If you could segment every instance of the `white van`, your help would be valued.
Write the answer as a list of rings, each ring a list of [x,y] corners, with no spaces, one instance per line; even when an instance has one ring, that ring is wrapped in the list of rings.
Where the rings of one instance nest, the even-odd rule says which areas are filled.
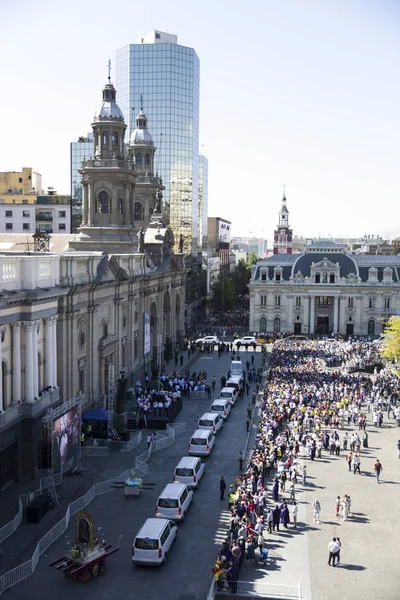
[[[199,484],[200,480],[204,473],[205,469],[205,465],[203,461],[197,457],[192,457],[186,456],[182,457],[175,469],[174,474],[174,481],[178,481],[187,485],[188,487],[197,488]]]
[[[210,407],[210,412],[215,412],[219,413],[224,420],[229,416],[231,410],[231,406],[232,406],[228,398],[220,398],[215,400],[214,400]]]
[[[243,381],[242,377],[236,376],[232,376],[227,380],[225,388],[226,387],[231,387],[238,391],[239,385],[240,387],[243,383]]]
[[[144,523],[135,538],[132,547],[132,562],[136,564],[158,565],[165,564],[169,550],[170,550],[172,543],[176,541],[177,533],[177,526],[174,522],[167,519],[148,518]]]
[[[231,368],[230,370],[232,378],[233,376],[238,377],[242,377],[243,375],[243,370],[242,361],[231,361]]]
[[[225,387],[220,390],[219,394],[219,398],[225,399],[229,400],[230,403],[233,407],[238,397],[238,393],[236,389],[233,387]]]
[[[218,413],[214,412],[208,412],[203,414],[198,423],[198,429],[207,429],[211,431],[215,435],[220,430],[223,425],[223,419]]]
[[[185,517],[185,514],[193,499],[193,491],[188,488],[185,484],[177,482],[167,484],[161,493],[157,501],[155,517],[171,519],[175,521],[183,521]]]
[[[203,429],[197,429],[192,435],[189,444],[189,454],[199,456],[208,456],[212,449],[215,444],[215,437],[211,431]]]

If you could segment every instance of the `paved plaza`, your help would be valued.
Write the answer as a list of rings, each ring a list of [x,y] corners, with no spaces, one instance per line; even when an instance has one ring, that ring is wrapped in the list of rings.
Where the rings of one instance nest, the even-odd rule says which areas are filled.
[[[397,457],[396,444],[400,434],[394,419],[385,420],[382,428],[373,428],[368,414],[369,449],[361,449],[361,476],[348,471],[344,455],[337,457],[322,451],[322,458],[312,462],[302,456],[301,462],[307,464],[308,480],[306,488],[299,482],[296,487],[299,506],[299,523],[297,531],[291,528],[265,536],[270,555],[267,566],[244,566],[241,571],[240,580],[257,580],[275,584],[301,584],[304,600],[369,599],[397,600],[400,596],[400,576],[397,564],[400,528],[397,512],[400,497],[399,480],[400,461]],[[134,535],[145,518],[153,515],[157,496],[166,483],[170,482],[173,468],[181,456],[186,454],[188,439],[199,417],[209,406],[209,401],[185,400],[179,421],[187,423],[187,432],[178,437],[174,445],[152,456],[149,464],[150,472],[145,481],[156,483],[154,492],[144,492],[139,500],[125,500],[122,490],[115,490],[94,500],[86,509],[93,514],[96,526],[102,525],[109,543],[115,544],[122,533],[120,552],[108,560],[106,574],[84,586],[65,578],[46,564],[62,554],[65,540],[62,536],[41,559],[34,575],[6,593],[5,597],[17,600],[42,598],[50,590],[61,600],[75,598],[104,600],[124,596],[136,600],[205,600],[213,566],[219,547],[225,536],[229,520],[228,504],[219,500],[219,478],[223,474],[230,483],[238,473],[238,456],[246,441],[245,417],[248,400],[245,396],[244,401],[236,404],[222,432],[218,434],[216,446],[206,464],[206,473],[183,525],[179,526],[178,540],[165,566],[158,569],[134,568],[131,563],[131,545]],[[32,554],[39,527],[46,526],[45,522],[38,525],[24,523],[16,534],[4,542],[5,559],[17,547],[16,565],[28,559]],[[116,475],[133,464],[135,456],[144,450],[141,446],[129,456],[114,452],[108,459],[90,459],[101,479],[105,480]],[[220,357],[216,353],[196,356],[190,370],[206,369],[208,377],[226,375],[230,364],[230,352]],[[341,565],[337,568],[329,567],[327,544],[337,534],[342,540]],[[351,515],[347,522],[335,517],[335,497],[349,494],[352,498]],[[78,494],[83,478],[69,477],[61,492],[66,504],[70,493]],[[321,503],[321,525],[314,523],[311,505],[316,497]],[[384,467],[379,485],[372,470],[377,457]],[[46,516],[48,528],[58,516],[52,511]],[[268,499],[271,506],[271,484],[268,484]],[[257,367],[260,363],[260,353],[255,353]],[[89,481],[95,474],[94,470],[86,475]],[[72,521],[69,534],[72,538],[73,525]],[[355,427],[345,428],[350,433]],[[247,360],[244,351],[241,360]]]

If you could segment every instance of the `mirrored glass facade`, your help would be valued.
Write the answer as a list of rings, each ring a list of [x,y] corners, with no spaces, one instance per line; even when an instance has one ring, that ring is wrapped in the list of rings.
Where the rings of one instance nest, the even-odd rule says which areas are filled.
[[[203,155],[199,155],[199,168],[198,191],[198,252],[203,256],[203,265],[207,257],[207,245],[208,237],[207,233],[208,221],[208,159]]]
[[[199,60],[194,50],[174,43],[144,43],[127,45],[116,52],[116,87],[118,95],[118,102],[128,125],[127,134],[134,128],[134,118],[142,105],[148,119],[149,129],[157,149],[155,163],[155,170],[162,177],[165,188],[164,196],[165,210],[175,237],[175,248],[177,252],[180,234],[184,236],[184,253],[197,257],[198,245],[198,182],[199,160]]]
[[[72,216],[71,229],[74,233],[80,225],[82,220],[82,189],[81,176],[78,171],[81,167],[82,161],[86,158],[93,156],[93,133],[91,132],[85,137],[80,137],[78,141],[70,143],[70,182],[72,209]]]

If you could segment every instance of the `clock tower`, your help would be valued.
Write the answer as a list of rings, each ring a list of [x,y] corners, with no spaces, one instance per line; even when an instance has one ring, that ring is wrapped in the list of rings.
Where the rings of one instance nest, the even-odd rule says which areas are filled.
[[[286,204],[285,187],[284,189],[281,207],[278,218],[278,225],[274,232],[274,246],[273,250],[274,254],[278,254],[282,253],[287,254],[292,254],[292,240],[293,230],[289,226],[289,212]]]

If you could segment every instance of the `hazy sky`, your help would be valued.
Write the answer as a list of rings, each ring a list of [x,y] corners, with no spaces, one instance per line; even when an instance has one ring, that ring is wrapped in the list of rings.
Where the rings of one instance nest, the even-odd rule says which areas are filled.
[[[259,0],[247,3],[231,0],[191,2],[178,0],[144,2],[92,0],[17,0],[0,0],[0,49],[2,80],[0,98],[1,121],[0,170],[18,170],[23,166],[31,166],[44,175],[44,187],[51,186],[61,193],[69,193],[69,143],[87,133],[107,75],[107,61],[119,47],[136,42],[136,37],[155,28],[177,34],[180,44],[194,47],[201,61],[200,150],[209,158],[209,215],[232,220],[232,235],[263,235],[271,242],[284,184],[294,233],[302,236],[326,235],[400,234],[399,183],[400,83],[400,3],[396,0]]]

